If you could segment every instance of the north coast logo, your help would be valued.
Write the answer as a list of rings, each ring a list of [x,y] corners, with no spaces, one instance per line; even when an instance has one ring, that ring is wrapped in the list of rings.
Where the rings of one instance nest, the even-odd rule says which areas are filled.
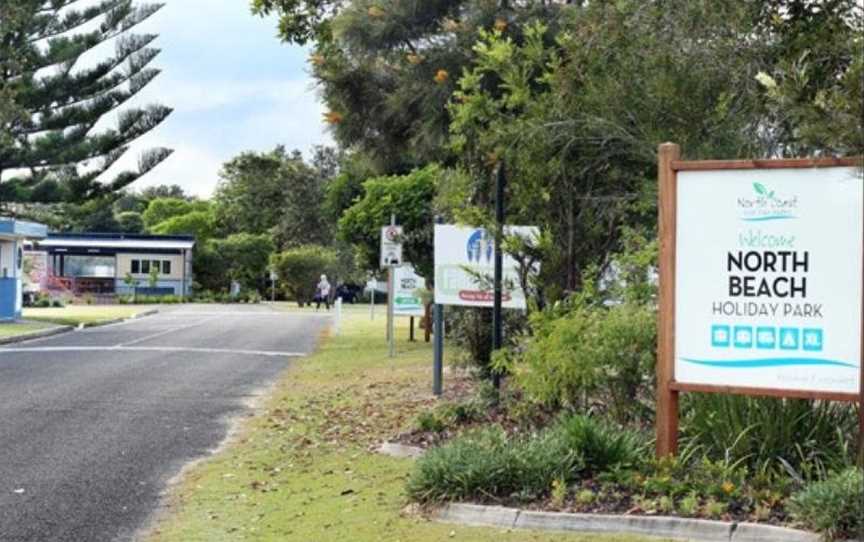
[[[741,220],[748,222],[756,222],[793,219],[797,218],[799,200],[797,195],[777,195],[775,191],[758,182],[752,183],[753,193],[737,198],[737,204]]]

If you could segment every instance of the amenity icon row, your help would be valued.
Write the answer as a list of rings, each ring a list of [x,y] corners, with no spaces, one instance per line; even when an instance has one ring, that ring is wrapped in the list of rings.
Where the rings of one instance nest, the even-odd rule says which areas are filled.
[[[712,325],[711,332],[711,343],[713,347],[747,349],[777,349],[790,351],[799,350],[814,352],[819,352],[823,350],[823,330],[818,328],[770,327],[765,326],[727,325]]]

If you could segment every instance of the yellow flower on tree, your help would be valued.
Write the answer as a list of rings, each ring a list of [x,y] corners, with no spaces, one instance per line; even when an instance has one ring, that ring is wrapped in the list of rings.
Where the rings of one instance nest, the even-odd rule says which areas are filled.
[[[731,482],[729,481],[725,481],[721,486],[721,490],[728,495],[732,493],[735,489],[735,485]]]
[[[342,122],[344,117],[341,113],[334,111],[329,111],[324,114],[324,120],[329,124],[333,125],[338,124]]]
[[[460,24],[456,21],[450,18],[445,18],[442,23],[442,27],[445,31],[450,32],[454,32],[460,29]]]
[[[436,83],[441,84],[445,84],[449,79],[449,72],[443,69],[439,69],[436,73],[434,79]]]

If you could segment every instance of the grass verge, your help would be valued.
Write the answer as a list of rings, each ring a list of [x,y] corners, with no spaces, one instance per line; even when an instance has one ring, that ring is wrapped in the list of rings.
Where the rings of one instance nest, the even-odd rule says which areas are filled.
[[[24,308],[22,318],[33,321],[46,322],[55,324],[76,326],[80,324],[91,326],[113,320],[132,317],[151,308],[146,306],[96,305],[68,305],[61,308]]]
[[[407,319],[399,320],[399,354],[395,362],[387,359],[383,317],[370,322],[367,314],[347,310],[340,336],[327,339],[318,353],[297,363],[278,384],[258,413],[244,421],[235,439],[213,457],[192,467],[168,497],[168,509],[149,534],[150,542],[242,540],[281,541],[397,541],[424,542],[444,540],[493,541],[648,542],[640,537],[557,534],[474,528],[433,523],[406,508],[405,486],[413,461],[386,457],[369,451],[372,447],[409,424],[419,411],[430,406],[431,346],[407,341]]]
[[[19,336],[55,327],[49,323],[43,322],[11,322],[9,323],[0,323],[0,338],[4,339]]]

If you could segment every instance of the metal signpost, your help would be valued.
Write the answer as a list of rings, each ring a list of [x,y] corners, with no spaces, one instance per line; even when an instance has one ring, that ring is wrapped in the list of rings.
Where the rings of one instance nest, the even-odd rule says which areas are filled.
[[[278,275],[275,270],[271,270],[270,274],[271,288],[271,302],[275,302],[276,292],[276,284],[278,280]]]
[[[657,379],[657,456],[673,455],[677,452],[679,394],[683,392],[717,393],[864,403],[864,372],[862,368],[862,291],[864,231],[864,182],[854,160],[830,159],[707,161],[682,161],[679,146],[666,143],[659,147],[659,190],[660,260]],[[861,451],[864,455],[864,408],[861,408]]]

